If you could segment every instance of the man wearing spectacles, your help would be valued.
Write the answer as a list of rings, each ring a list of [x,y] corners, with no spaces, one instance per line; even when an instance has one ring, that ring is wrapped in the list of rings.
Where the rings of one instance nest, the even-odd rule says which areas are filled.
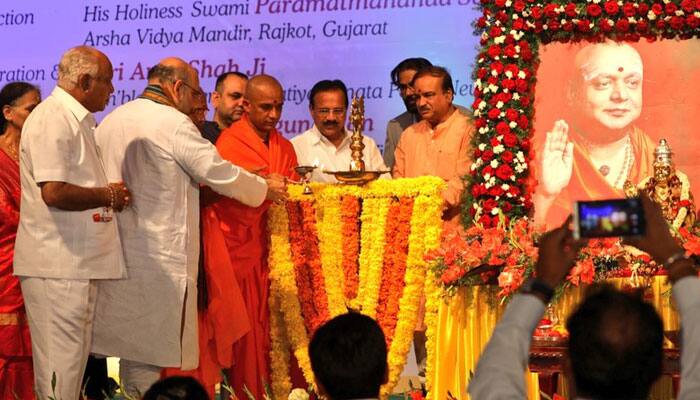
[[[313,127],[305,132],[291,139],[300,165],[313,165],[318,167],[312,172],[311,181],[332,183],[337,182],[333,175],[323,173],[322,170],[341,171],[346,171],[350,169],[351,156],[350,141],[351,133],[345,129],[348,105],[347,88],[341,80],[322,80],[314,85],[310,93],[310,104],[309,109],[314,122]],[[365,163],[365,169],[371,171],[388,170],[374,140],[367,136],[363,136],[363,159]]]

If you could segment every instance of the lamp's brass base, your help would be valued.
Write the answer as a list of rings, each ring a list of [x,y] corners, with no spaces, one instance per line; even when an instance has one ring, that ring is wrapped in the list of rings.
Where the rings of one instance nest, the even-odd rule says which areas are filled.
[[[379,176],[385,173],[390,173],[390,171],[325,171],[324,169],[323,173],[334,175],[337,180],[342,183],[347,184],[359,185],[363,185],[379,178]]]

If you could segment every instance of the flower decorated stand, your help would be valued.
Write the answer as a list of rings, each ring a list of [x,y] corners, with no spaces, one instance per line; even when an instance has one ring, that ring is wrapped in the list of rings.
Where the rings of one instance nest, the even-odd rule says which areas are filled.
[[[271,206],[268,223],[271,234],[269,262],[271,285],[270,297],[271,333],[272,390],[276,399],[285,399],[290,391],[289,368],[290,352],[295,355],[307,382],[314,382],[307,350],[311,336],[320,325],[338,315],[353,310],[375,318],[385,333],[388,348],[389,380],[381,391],[385,397],[396,383],[406,361],[419,315],[419,309],[427,274],[426,252],[438,248],[442,225],[442,199],[440,195],[445,183],[439,178],[424,177],[395,180],[378,180],[363,186],[309,184],[312,194],[304,194],[304,185],[289,185],[290,196],[286,204]]]

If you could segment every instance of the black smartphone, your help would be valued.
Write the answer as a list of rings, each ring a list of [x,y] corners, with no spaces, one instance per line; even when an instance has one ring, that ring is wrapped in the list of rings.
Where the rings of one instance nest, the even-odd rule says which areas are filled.
[[[576,202],[574,206],[574,219],[573,234],[575,239],[584,238],[616,237],[625,236],[640,236],[645,233],[646,225],[642,203],[638,198],[627,198],[625,199],[617,199]]]

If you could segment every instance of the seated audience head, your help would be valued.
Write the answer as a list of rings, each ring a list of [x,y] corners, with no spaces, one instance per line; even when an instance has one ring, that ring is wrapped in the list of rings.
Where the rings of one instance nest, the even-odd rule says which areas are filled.
[[[38,88],[26,82],[12,82],[5,85],[0,91],[0,135],[4,134],[8,129],[13,130],[18,133],[20,132],[28,115],[38,104],[41,100],[40,92]]]
[[[661,374],[663,331],[662,321],[652,305],[642,300],[641,294],[621,292],[606,284],[592,288],[586,298],[568,320],[570,365],[577,396],[583,398],[608,399],[648,399],[651,386]]]
[[[454,109],[452,102],[454,98],[454,89],[451,76],[445,68],[437,66],[430,66],[419,71],[414,75],[412,83],[417,109],[420,114],[422,119],[427,120],[432,127],[448,119]]]
[[[174,376],[162,379],[153,384],[145,393],[142,400],[210,400],[206,391],[198,381],[191,377],[179,376]]]
[[[357,399],[366,398],[378,398],[380,386],[387,381],[387,349],[384,335],[378,324],[370,317],[357,313],[348,313],[336,317],[326,323],[315,332],[309,345],[309,353],[312,369],[315,375],[317,385],[321,394],[333,400]]]
[[[400,62],[390,73],[392,84],[399,89],[400,96],[404,102],[407,111],[414,114],[418,114],[418,112],[412,90],[411,83],[416,72],[424,68],[432,66],[431,62],[424,58],[407,58]]]
[[[234,122],[238,121],[244,113],[243,100],[248,80],[247,75],[236,71],[227,72],[218,76],[215,85],[215,90],[212,94],[211,101],[213,107],[215,111],[214,120],[222,130],[229,127]]]
[[[196,98],[202,94],[199,84],[199,80],[197,71],[183,60],[175,57],[170,57],[162,60],[148,71],[148,85],[158,85],[172,102],[174,107],[184,114],[188,115],[192,112]]]
[[[316,126],[323,136],[336,145],[340,144],[345,136],[345,123],[347,115],[348,103],[348,98],[347,89],[344,83],[339,80],[323,80],[316,83],[311,90],[310,95],[310,112]]]
[[[256,132],[263,140],[267,140],[270,134],[275,128],[281,117],[283,105],[283,90],[281,85],[278,80],[271,76],[267,75],[258,75],[251,78],[246,87],[246,91],[244,97],[244,107],[251,125]]]
[[[105,54],[94,48],[87,46],[77,46],[66,51],[62,56],[58,66],[58,76],[57,85],[67,92],[86,108],[89,112],[96,112],[104,110],[114,89],[112,84],[113,72],[112,64]]]

